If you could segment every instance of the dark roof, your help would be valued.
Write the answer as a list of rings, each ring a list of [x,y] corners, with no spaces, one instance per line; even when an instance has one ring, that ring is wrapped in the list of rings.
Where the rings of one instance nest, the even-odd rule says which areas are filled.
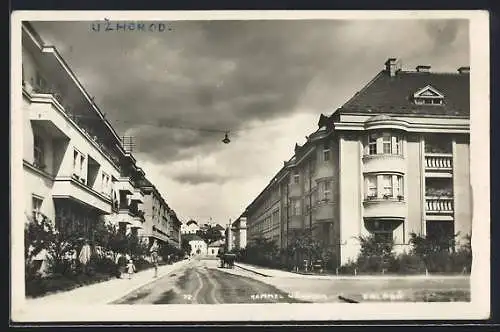
[[[225,241],[223,240],[218,240],[216,241],[215,241],[209,244],[209,247],[218,247],[223,246],[225,245]]]
[[[194,220],[190,220],[185,224],[189,225],[193,223],[197,225],[199,224]]]
[[[376,114],[383,113],[429,115],[464,116],[469,116],[470,112],[470,108],[469,104],[470,94],[469,89],[470,85],[468,73],[442,73],[424,72],[398,71],[395,76],[391,77],[386,71],[382,71],[369,83],[346,103],[340,109],[340,113],[371,113]],[[429,85],[436,89],[444,95],[444,105],[440,106],[424,105],[414,105],[412,98],[414,93]]]
[[[215,229],[221,231],[219,230],[223,230],[226,229],[219,224],[216,224],[214,227]]]
[[[182,239],[186,239],[187,241],[191,241],[195,240],[200,241],[204,241],[199,235],[195,234],[183,234],[182,237]]]

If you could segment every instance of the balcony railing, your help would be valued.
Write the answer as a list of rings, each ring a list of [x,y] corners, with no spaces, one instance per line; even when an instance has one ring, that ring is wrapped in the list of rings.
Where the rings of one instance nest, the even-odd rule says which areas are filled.
[[[450,154],[426,154],[425,159],[425,168],[428,170],[452,170],[452,155]]]
[[[110,151],[110,150],[94,132],[94,129],[90,126],[81,121],[79,116],[72,111],[73,107],[68,103],[66,99],[57,89],[50,87],[41,87],[33,84],[32,88],[32,92],[38,94],[49,94],[53,96],[57,101],[61,105],[64,112],[71,120],[73,120],[89,139],[95,142],[106,156],[112,160],[115,165],[120,165],[120,160],[118,156]]]
[[[449,197],[426,197],[426,212],[435,213],[452,213],[453,211],[453,198]]]

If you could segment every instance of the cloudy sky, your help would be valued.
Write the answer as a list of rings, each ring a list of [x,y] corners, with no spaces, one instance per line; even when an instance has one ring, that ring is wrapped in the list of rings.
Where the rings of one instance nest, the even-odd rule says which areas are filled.
[[[137,145],[135,153],[139,165],[182,219],[213,220],[223,224],[238,217],[292,154],[295,143],[303,143],[306,135],[315,130],[320,113],[329,114],[340,106],[382,69],[386,58],[396,57],[402,60],[403,68],[411,69],[420,64],[431,65],[434,71],[455,71],[459,66],[469,65],[468,25],[466,21],[440,20],[356,21],[350,20],[288,21],[188,21],[164,22],[168,28],[163,32],[127,31],[93,32],[90,22],[34,22],[34,26],[46,42],[56,46],[120,135],[134,135]],[[198,130],[176,129],[171,127],[182,127],[230,131],[231,144],[220,143],[224,134]]]

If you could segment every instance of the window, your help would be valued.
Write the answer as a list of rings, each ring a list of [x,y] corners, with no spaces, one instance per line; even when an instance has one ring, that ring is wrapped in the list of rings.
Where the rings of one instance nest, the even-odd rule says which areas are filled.
[[[80,158],[80,177],[83,178],[84,174],[85,157],[86,156],[81,155]]]
[[[325,161],[325,162],[330,160],[330,148],[328,144],[326,142],[323,148],[323,161]]]
[[[293,215],[297,216],[301,215],[301,204],[300,200],[294,200],[293,203]]]
[[[393,178],[392,175],[382,175],[382,181],[383,197],[385,198],[389,198],[393,196],[392,187],[393,189],[392,182]]]
[[[294,185],[295,184],[299,184],[300,180],[300,176],[298,172],[296,171],[293,176]]]
[[[391,134],[388,133],[384,133],[382,137],[383,149],[383,153],[386,154],[391,154],[392,152],[392,138]]]
[[[377,136],[374,134],[370,134],[368,138],[368,143],[369,155],[373,155],[377,153]]]
[[[45,148],[43,139],[38,135],[36,133],[34,136],[34,166],[44,170],[45,166],[44,161],[45,155]]]
[[[366,190],[366,195],[367,199],[373,199],[377,197],[377,177],[375,176],[368,176],[365,178]]]
[[[77,176],[78,178],[83,179],[84,173],[85,160],[85,156],[78,151],[79,150],[74,149],[73,164],[73,174]]]
[[[391,231],[381,231],[383,232],[378,232],[374,233],[374,237],[376,242],[381,243],[389,243],[393,241],[393,232]]]
[[[442,105],[443,103],[443,99],[441,98],[434,98],[426,97],[428,98],[420,97],[416,97],[415,100],[415,104],[422,105]]]
[[[393,151],[392,153],[398,155],[402,154],[401,151],[401,138],[399,136],[395,136],[394,138],[394,142]]]
[[[78,172],[80,168],[79,163],[80,159],[79,158],[79,154],[76,150],[74,151],[73,166],[74,174],[79,175],[79,172]]]
[[[331,181],[324,181],[323,184],[323,195],[322,199],[325,201],[330,201],[331,199],[331,189],[332,185]]]
[[[403,197],[403,187],[404,189],[403,182],[403,177],[401,176],[396,176],[396,181],[394,181],[394,192],[397,197]]]
[[[40,212],[43,201],[43,199],[37,196],[32,196],[32,210],[37,213]]]
[[[103,173],[102,174],[102,180],[101,185],[102,183],[102,187],[101,189],[103,193],[110,194],[110,178],[107,174]]]

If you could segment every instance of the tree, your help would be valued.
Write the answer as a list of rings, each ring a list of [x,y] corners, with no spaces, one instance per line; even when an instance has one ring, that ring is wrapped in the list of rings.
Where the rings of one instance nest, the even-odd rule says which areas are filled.
[[[71,261],[68,255],[74,252],[78,243],[78,235],[64,230],[59,230],[55,229],[53,222],[43,214],[37,213],[38,214],[28,218],[28,222],[25,228],[25,262],[26,266],[30,272],[34,272],[33,258],[44,250],[46,251],[46,258],[50,272],[65,274],[71,272]]]
[[[453,235],[452,237],[440,233],[424,236],[418,234],[412,233],[410,235],[410,243],[412,246],[411,254],[418,256],[425,264],[426,267],[429,272],[459,272],[464,269],[469,270],[472,260],[472,253],[470,245],[470,235],[465,236],[466,243],[459,247],[458,251],[455,251],[456,239],[459,235],[458,233]]]
[[[276,263],[275,261],[279,254],[278,246],[275,241],[262,237],[257,237],[252,240],[247,246],[244,257],[249,263],[253,263],[263,265],[273,265]]]
[[[222,239],[224,237],[223,236],[219,230],[214,227],[210,226],[205,227],[207,228],[202,228],[195,233],[199,236],[208,244],[215,242]]]
[[[310,264],[314,260],[322,258],[323,250],[321,243],[313,237],[313,229],[307,229],[296,231],[289,246],[288,253],[292,258],[293,256],[295,263],[296,268],[301,265],[301,260],[307,258]]]
[[[190,244],[188,240],[186,239],[182,239],[181,245],[181,249],[184,255],[188,254],[188,255],[190,254],[192,249]]]

